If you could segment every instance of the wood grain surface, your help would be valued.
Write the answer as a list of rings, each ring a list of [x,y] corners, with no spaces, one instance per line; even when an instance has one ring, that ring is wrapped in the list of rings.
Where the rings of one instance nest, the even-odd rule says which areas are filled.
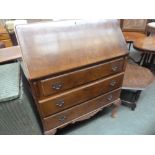
[[[13,47],[4,48],[0,49],[0,63],[3,63],[11,61],[16,60],[22,57],[22,56],[19,46],[11,46]]]
[[[125,55],[127,54],[127,49],[123,36],[116,20],[89,20],[70,20],[68,21],[64,21],[50,22],[21,25],[17,26],[16,29],[17,38],[19,42],[23,56],[24,64],[28,71],[28,77],[31,79],[35,79],[62,72],[68,70],[81,67],[87,65],[110,59]]]
[[[142,38],[142,40],[145,36],[146,38],[146,34],[138,32],[123,32],[123,34],[125,38],[126,42],[133,42],[137,40]]]
[[[59,126],[63,124],[67,123],[67,122],[79,117],[92,111],[101,107],[105,106],[107,104],[111,103],[119,98],[120,93],[120,89],[98,97],[93,99],[94,100],[89,100],[89,101],[73,107],[68,110],[66,110],[62,112],[46,118],[44,120],[46,125],[46,129],[47,131],[51,129]],[[112,95],[112,99],[110,101],[109,99]]]
[[[151,53],[155,54],[155,36],[150,36],[148,37],[140,38],[135,41],[133,45],[134,47],[135,48],[141,51],[147,52],[151,52]]]
[[[155,80],[155,76],[153,74],[150,70],[144,67],[140,66],[136,64],[131,64],[127,63],[127,64],[124,77],[123,84],[122,88],[124,89],[139,90],[143,90],[148,86]]]
[[[56,76],[52,78],[48,78],[41,80],[38,83],[37,81],[38,87],[38,91],[39,91],[41,95],[40,97],[47,96],[54,94],[59,93],[65,90],[72,88],[74,88],[83,84],[85,84],[102,78],[108,76],[116,74],[123,71],[124,61],[124,59],[120,58],[122,59],[118,59],[104,63],[99,64],[91,67],[87,67],[83,69],[68,73],[60,75],[61,76]]]
[[[69,108],[77,104],[79,104],[86,101],[91,99],[108,92],[118,88],[121,87],[123,80],[123,78],[124,74],[117,74],[119,75],[112,76],[109,78],[102,79],[86,85],[84,85],[75,89],[59,94],[51,97],[44,100],[39,101],[40,106],[42,110],[43,116],[44,117],[46,117],[57,112],[59,112],[67,108]]]

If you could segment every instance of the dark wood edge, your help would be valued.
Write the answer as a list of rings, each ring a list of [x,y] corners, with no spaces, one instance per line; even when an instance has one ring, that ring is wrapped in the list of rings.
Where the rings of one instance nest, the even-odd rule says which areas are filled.
[[[11,60],[7,59],[3,61],[0,61],[0,65],[11,63],[18,62],[21,60],[21,57],[17,57],[14,59],[9,59]]]
[[[96,114],[102,110],[104,110],[102,109],[113,104],[116,105],[118,104],[116,103],[120,103],[120,98],[114,101],[99,108],[86,114],[81,116],[66,123],[62,125],[48,131],[44,131],[44,134],[47,135],[52,135],[56,133],[58,129],[64,128],[66,126],[70,124],[74,124],[74,123],[89,119],[90,118],[94,116]],[[116,115],[116,111],[113,111],[112,114],[113,117],[113,114]]]
[[[21,46],[20,45],[20,41],[19,41],[17,32],[16,27],[19,25],[16,25],[15,28],[15,34],[19,48],[20,48],[22,60],[23,62],[23,64],[24,68],[23,66],[24,74],[26,71],[26,75],[25,76],[27,77],[28,81],[32,80],[30,79],[30,75],[26,62],[25,64],[26,60],[25,62],[25,57],[23,57],[23,52],[21,51],[23,51]]]
[[[127,41],[126,39],[126,43],[133,43],[134,41],[133,40]]]
[[[141,52],[145,52],[145,53],[149,52],[150,53],[155,54],[155,51],[150,50],[146,49],[143,49],[135,46],[133,42],[133,47],[137,50]]]
[[[140,30],[134,29],[136,30],[127,29],[123,30],[122,28],[122,32],[136,32],[144,34],[146,34],[146,33],[144,29],[138,29]]]
[[[120,19],[120,27],[122,31],[123,25],[123,19]]]
[[[128,54],[125,58],[125,59],[123,67],[123,71],[124,73],[126,68],[128,57],[129,59],[129,55]]]

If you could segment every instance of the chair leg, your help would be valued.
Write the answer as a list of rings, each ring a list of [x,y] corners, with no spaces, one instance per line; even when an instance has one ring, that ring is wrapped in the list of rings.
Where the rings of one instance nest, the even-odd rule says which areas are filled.
[[[139,97],[141,93],[141,90],[138,90],[135,94],[135,101],[138,101]]]
[[[129,50],[130,52],[131,45],[132,43],[130,41],[129,46]]]
[[[155,72],[155,54],[152,54],[152,56],[150,62],[150,68],[149,69],[153,72]]]
[[[137,90],[139,91],[136,91],[133,97],[133,102],[131,106],[131,110],[133,110],[134,111],[136,107],[136,103],[138,100],[141,93],[141,90]]]
[[[143,60],[145,56],[145,53],[142,53],[141,56],[139,63],[139,65],[142,65],[143,64]]]
[[[150,62],[152,64],[154,64],[155,56],[155,54],[152,54],[152,56]]]
[[[153,56],[153,54],[151,52],[149,58],[148,62],[151,64],[151,60]]]
[[[134,100],[132,106],[131,105],[131,110],[133,110],[134,111],[137,105],[136,104],[136,103],[138,100],[141,93],[141,90],[137,90],[137,91],[134,96]]]
[[[137,90],[134,94],[133,92],[130,98],[131,99],[125,100],[127,99],[123,99],[123,96],[121,97],[122,105],[128,106],[130,108],[132,108],[130,109],[134,111],[137,105],[136,104],[136,103],[138,100],[141,93],[141,90]]]
[[[122,105],[129,107],[132,111],[134,111],[136,107],[137,106],[135,102],[131,102],[124,100],[120,100],[122,101]]]

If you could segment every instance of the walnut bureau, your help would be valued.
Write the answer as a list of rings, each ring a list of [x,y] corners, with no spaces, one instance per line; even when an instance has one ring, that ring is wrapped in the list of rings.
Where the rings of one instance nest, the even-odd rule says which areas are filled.
[[[38,109],[43,126],[44,134],[55,134],[58,129],[64,127],[69,124],[84,120],[90,118],[105,107],[112,104],[117,105],[113,112],[114,115],[120,103],[120,94],[128,52],[124,38],[117,22],[117,20],[66,20],[64,21],[46,22],[23,25],[18,25],[16,28],[16,34],[21,49],[23,61],[23,66],[24,73],[30,85],[31,91]]]

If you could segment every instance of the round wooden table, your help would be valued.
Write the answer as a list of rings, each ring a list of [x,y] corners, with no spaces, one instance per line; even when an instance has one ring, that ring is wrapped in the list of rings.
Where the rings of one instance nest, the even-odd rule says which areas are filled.
[[[148,37],[140,38],[134,41],[133,43],[133,47],[141,52],[142,52],[142,56],[140,62],[141,66],[142,65],[144,61],[145,63],[150,64],[148,63],[152,64],[153,63],[155,56],[155,36],[150,36]]]
[[[155,77],[152,72],[148,69],[144,67],[140,66],[136,64],[133,64],[127,63],[125,72],[123,82],[121,94],[121,98],[122,104],[123,104],[130,107],[133,111],[136,107],[136,103],[140,95],[141,91],[142,91],[151,84],[155,81]]]
[[[150,36],[148,37],[140,38],[134,41],[134,44],[133,42],[134,48],[135,48],[143,52],[151,52],[155,54],[155,36]]]
[[[123,34],[125,38],[126,42],[133,42],[137,40],[138,39],[140,39],[145,37],[147,36],[143,33],[137,32],[123,32]]]
[[[137,32],[123,32],[124,37],[127,43],[129,43],[129,51],[131,46],[131,45],[133,42],[142,38],[145,38],[147,36],[143,33]]]

